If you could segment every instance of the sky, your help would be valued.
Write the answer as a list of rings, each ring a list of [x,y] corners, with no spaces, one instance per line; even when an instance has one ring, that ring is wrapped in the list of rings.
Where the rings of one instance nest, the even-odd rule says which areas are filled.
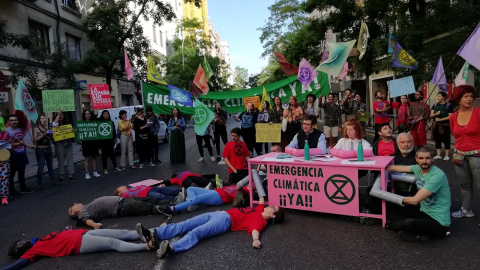
[[[247,69],[249,74],[258,74],[267,64],[267,58],[262,59],[261,55],[264,50],[260,40],[261,31],[256,29],[264,26],[266,21],[270,15],[268,7],[274,4],[275,0],[208,0],[208,14],[216,31],[219,33],[221,40],[228,41],[232,68],[239,66]]]

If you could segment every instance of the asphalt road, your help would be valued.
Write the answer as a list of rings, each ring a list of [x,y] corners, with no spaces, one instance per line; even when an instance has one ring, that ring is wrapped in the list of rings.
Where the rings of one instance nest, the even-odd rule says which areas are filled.
[[[214,268],[221,269],[410,269],[477,269],[480,262],[479,256],[480,230],[477,226],[480,222],[480,203],[478,189],[475,189],[474,207],[479,215],[472,218],[456,219],[452,220],[451,235],[443,239],[412,243],[401,242],[393,232],[383,229],[379,222],[371,226],[361,225],[356,218],[295,210],[286,210],[286,220],[284,224],[267,227],[261,235],[263,247],[259,250],[252,248],[251,237],[244,232],[230,232],[202,241],[198,246],[187,252],[159,260],[153,252],[122,253],[114,252],[105,252],[57,258],[43,258],[29,266],[28,269],[206,269]],[[81,174],[83,164],[76,164],[76,180],[57,187],[35,192],[11,201],[9,205],[0,206],[0,268],[16,261],[7,256],[8,246],[13,240],[44,235],[69,225],[76,228],[76,222],[67,217],[67,208],[75,202],[87,203],[100,196],[112,195],[115,187],[151,178],[158,179],[166,179],[173,171],[188,170],[201,173],[218,173],[224,178],[227,174],[226,166],[211,162],[206,152],[206,162],[196,163],[199,157],[192,128],[188,128],[186,134],[187,164],[171,165],[169,161],[169,144],[164,144],[160,146],[162,164],[156,166],[105,175],[100,178],[84,180]],[[145,216],[101,220],[104,228],[133,229],[138,221],[149,227],[157,226],[165,220],[163,216]],[[434,161],[436,165],[447,173],[452,193],[452,209],[456,210],[460,206],[458,186],[452,163],[445,161]],[[231,204],[215,207],[202,207],[194,213],[185,212],[174,216],[174,222],[178,222],[208,211],[223,210],[229,209]],[[32,181],[30,185],[35,190],[36,184]]]

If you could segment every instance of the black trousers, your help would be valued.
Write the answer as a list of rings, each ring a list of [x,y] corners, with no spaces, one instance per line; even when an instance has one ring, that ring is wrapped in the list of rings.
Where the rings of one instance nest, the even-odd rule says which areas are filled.
[[[230,185],[236,184],[241,180],[247,176],[248,176],[248,170],[246,169],[244,170],[237,170],[237,173],[232,172],[228,177],[227,184]]]
[[[220,137],[225,145],[228,142],[227,137],[227,135],[226,126],[215,123],[215,129],[214,133],[215,145],[218,157],[219,155],[220,157]]]
[[[205,187],[210,183],[215,186],[215,180],[209,180],[211,179],[215,179],[215,174],[207,174],[205,175],[201,175],[200,177],[196,176],[190,176],[185,179],[182,183],[182,187],[188,188],[189,187],[193,184],[197,185],[199,187]]]
[[[197,147],[201,157],[204,157],[203,145],[203,141],[211,157],[213,155],[212,147],[210,143],[210,138],[211,138],[209,134],[207,135],[201,136],[197,134],[196,133],[196,137]]]
[[[103,169],[106,170],[107,168],[107,161],[109,157],[115,169],[117,167],[117,163],[114,151],[114,147],[115,143],[113,140],[105,140],[100,142],[100,147],[102,154],[102,161]]]
[[[126,198],[120,201],[117,212],[118,217],[134,216],[149,215],[157,215],[161,213],[156,209],[155,205],[167,205],[171,202],[167,200],[158,200],[154,198],[144,197],[133,197],[129,198]]]
[[[149,134],[149,144],[151,148],[149,151],[150,153],[150,159],[152,162],[158,160],[158,145],[159,147],[158,140],[158,135],[156,134]]]

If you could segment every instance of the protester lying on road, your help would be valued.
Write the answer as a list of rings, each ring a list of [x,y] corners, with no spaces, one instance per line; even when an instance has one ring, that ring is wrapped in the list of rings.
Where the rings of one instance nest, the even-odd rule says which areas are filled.
[[[114,190],[114,196],[120,196],[124,198],[137,197],[147,197],[154,198],[158,200],[164,200],[175,201],[175,204],[178,204],[184,201],[184,189],[179,188],[159,187],[151,187],[144,185],[129,188],[126,186],[120,186]]]
[[[216,184],[211,179],[218,178],[218,175],[214,174],[205,174],[201,175],[188,171],[181,172],[176,172],[172,174],[172,178],[168,180],[162,182],[159,186],[161,187],[178,184],[181,187],[187,188],[191,186],[206,187],[210,183]]]

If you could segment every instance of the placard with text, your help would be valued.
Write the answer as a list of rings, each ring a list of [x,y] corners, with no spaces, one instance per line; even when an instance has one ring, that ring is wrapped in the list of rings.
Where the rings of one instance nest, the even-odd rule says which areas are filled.
[[[91,103],[92,105],[92,109],[103,109],[112,108],[112,101],[108,84],[89,84],[88,86],[89,90]]]

